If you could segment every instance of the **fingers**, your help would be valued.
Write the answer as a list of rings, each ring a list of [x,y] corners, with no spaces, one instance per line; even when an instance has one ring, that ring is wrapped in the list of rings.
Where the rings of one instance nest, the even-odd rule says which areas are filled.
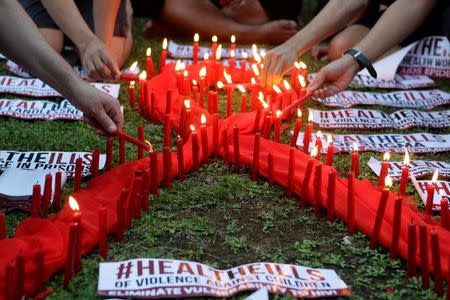
[[[113,60],[109,55],[106,57],[104,57],[103,61],[109,70],[111,75],[112,79],[118,80],[120,76],[120,70],[118,66],[117,62],[114,58]]]
[[[93,128],[94,132],[99,135],[104,136],[109,136],[109,135],[101,126],[96,120],[84,114],[84,121]]]
[[[315,74],[313,79],[309,84],[307,88],[308,93],[310,92],[314,92],[322,86],[326,79],[327,75],[326,71],[324,71],[323,69],[321,70]]]
[[[96,68],[97,73],[101,76],[101,79],[106,80],[111,79],[111,73],[110,71],[104,64],[101,57],[95,57],[94,60],[94,64]]]

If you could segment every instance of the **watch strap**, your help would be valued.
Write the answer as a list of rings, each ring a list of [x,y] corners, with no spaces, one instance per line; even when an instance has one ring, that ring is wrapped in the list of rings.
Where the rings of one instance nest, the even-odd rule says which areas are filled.
[[[377,73],[371,62],[369,60],[361,51],[351,48],[344,52],[344,55],[347,54],[355,58],[355,59],[358,63],[361,69],[366,68],[371,76],[374,78],[377,78]]]

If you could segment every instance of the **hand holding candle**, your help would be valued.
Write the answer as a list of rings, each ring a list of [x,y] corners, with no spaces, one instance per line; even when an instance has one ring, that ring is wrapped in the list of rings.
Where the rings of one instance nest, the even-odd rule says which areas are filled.
[[[137,139],[127,134],[121,130],[117,130],[115,134],[115,136],[116,136],[126,141],[144,149],[148,151],[152,148],[148,145],[148,144]]]

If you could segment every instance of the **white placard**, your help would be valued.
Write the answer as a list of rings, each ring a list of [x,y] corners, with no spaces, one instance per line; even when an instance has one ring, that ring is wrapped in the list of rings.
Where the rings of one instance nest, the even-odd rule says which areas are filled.
[[[450,202],[450,182],[447,181],[437,180],[435,184],[436,189],[433,196],[433,202],[432,211],[441,211],[441,199],[445,199]],[[426,207],[427,195],[427,186],[431,185],[433,184],[431,180],[418,180],[413,176],[411,176],[411,180],[420,196],[420,197]]]
[[[27,78],[36,78],[33,76],[16,63],[10,60],[9,59],[5,65],[5,68],[10,72],[20,77]],[[74,70],[81,78],[86,79],[87,77],[86,72],[79,66],[74,66],[73,68]]]
[[[366,151],[383,152],[390,151],[398,153],[404,153],[404,146],[408,149],[409,152],[416,153],[424,153],[445,152],[450,151],[450,135],[442,134],[423,133],[401,134],[374,134],[370,135],[358,134],[343,134],[323,133],[324,137],[331,135],[333,138],[333,144],[336,152],[353,152],[353,143],[356,142],[359,147],[359,151]],[[303,139],[304,133],[299,133],[296,146],[303,147]],[[309,151],[313,150],[315,143],[315,134],[313,134]],[[324,146],[322,149],[323,154],[327,151],[326,138],[323,141]]]
[[[0,55],[0,60],[6,59],[6,58],[1,52]]]
[[[193,45],[187,45],[179,44],[171,40],[170,39],[168,46],[168,52],[170,57],[180,59],[191,59],[193,56]],[[245,52],[248,54],[249,59],[252,55],[252,48],[235,48],[235,59],[238,60],[242,59],[242,53]],[[211,58],[211,47],[205,47],[199,46],[199,52],[198,56],[200,61],[202,59],[205,53],[208,53]],[[224,47],[222,48],[221,57],[224,58],[230,58],[230,49]],[[262,48],[258,48],[258,51],[266,51],[266,49]]]
[[[419,88],[434,87],[436,84],[430,77],[422,75],[400,75],[396,74],[394,80],[388,80],[376,79],[369,76],[361,75],[356,75],[352,82],[352,86],[356,87],[360,86],[374,88],[397,89],[415,89]]]
[[[322,99],[318,98],[317,100],[327,106],[334,107],[343,107],[347,108],[356,105],[376,105],[401,108],[415,108],[430,109],[441,105],[450,104],[450,93],[436,89],[430,90],[399,91],[387,93],[362,92],[358,91],[344,91],[333,96]]]
[[[53,170],[64,171],[67,175],[70,178],[74,177],[75,165],[75,160],[79,157],[83,158],[82,171],[82,176],[88,176],[90,173],[90,166],[92,158],[92,153],[86,152],[70,152],[48,151],[42,151],[24,152],[3,150],[5,151],[0,151],[0,172],[8,168],[14,168],[28,170]],[[103,169],[106,161],[106,155],[100,154],[99,169]]]
[[[245,300],[269,300],[269,294],[267,288],[263,287],[265,288],[262,288],[253,293],[244,299]]]
[[[327,111],[323,111],[309,108],[309,113],[312,114],[313,122],[322,128],[335,128],[358,129],[374,129],[389,128],[404,129],[413,127],[447,128],[450,124],[450,110],[438,111],[422,111],[405,109],[399,110],[391,114],[376,110],[351,109],[347,109]]]
[[[254,263],[243,265],[226,270],[219,270],[204,264],[188,261],[165,259],[135,259],[119,262],[110,262],[100,263],[98,286],[98,294],[107,297],[125,297],[153,299],[158,298],[177,298],[203,296],[210,297],[229,297],[239,292],[259,289],[265,287],[271,293],[302,298],[312,298],[328,296],[336,296],[349,295],[350,291],[348,287],[338,276],[334,270],[324,269],[317,269],[293,265],[273,263]]]
[[[439,169],[439,175],[445,177],[450,177],[450,163],[442,161],[434,161],[412,160],[409,165],[409,174],[414,176],[417,178],[423,177],[427,175],[433,174],[436,169]],[[395,181],[399,181],[401,178],[402,170],[403,166],[404,166],[402,162],[389,162],[388,175]],[[371,157],[368,162],[368,165],[374,173],[378,176],[380,175],[381,165],[381,161],[373,157]]]
[[[73,106],[68,100],[64,100],[59,103],[46,100],[34,100],[12,99],[0,99],[0,116],[17,118],[21,119],[32,120],[38,119],[49,120],[61,119],[64,120],[83,120],[83,113]]]
[[[46,84],[39,79],[33,78],[24,78],[9,76],[0,76],[0,93],[7,93],[23,95],[35,97],[60,97],[61,95],[51,87]],[[119,96],[120,84],[104,83],[90,83],[98,89],[110,95],[115,98]]]

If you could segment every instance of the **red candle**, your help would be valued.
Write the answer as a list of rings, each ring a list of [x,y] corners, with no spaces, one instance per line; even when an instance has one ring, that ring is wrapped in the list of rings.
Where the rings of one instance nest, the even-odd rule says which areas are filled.
[[[150,206],[149,198],[150,194],[150,172],[149,168],[145,168],[143,171],[143,175],[142,176],[143,180],[143,184],[141,190],[142,197],[141,206],[143,211],[148,211]]]
[[[226,116],[229,117],[231,116],[233,111],[232,108],[233,108],[232,105],[233,105],[232,98],[233,90],[232,86],[228,86],[226,87],[227,93],[227,112]]]
[[[314,211],[316,215],[320,214],[322,198],[322,188],[323,190],[322,183],[322,164],[318,164],[315,168],[314,187],[315,193],[316,193],[313,205],[314,205]]]
[[[79,230],[79,225],[78,223],[74,223],[70,225],[67,251],[65,267],[64,274],[64,287],[67,287],[70,281],[73,279],[74,275],[74,269],[75,255],[77,239],[78,234]]]
[[[159,67],[159,71],[161,74],[163,67],[164,67],[166,63],[167,53],[167,47],[168,41],[167,43],[167,38],[164,38],[162,45],[162,49],[160,58]]]
[[[154,66],[151,54],[151,49],[149,46],[146,51],[146,68],[147,74],[149,79],[153,78],[154,74]]]
[[[194,39],[193,48],[193,63],[196,64],[198,63],[199,44],[199,35],[200,34],[196,33],[194,35],[193,41]]]
[[[158,196],[159,194],[158,172],[158,156],[157,151],[153,149],[153,150],[150,151],[150,162],[151,182],[151,189],[152,193],[154,196]]]
[[[438,233],[434,230],[432,230],[430,234],[431,238],[432,261],[433,267],[433,275],[435,290],[438,296],[442,296],[443,292],[443,282],[441,264],[441,258],[440,260],[441,255],[439,245],[439,238]]]
[[[409,169],[408,165],[404,165],[402,169],[400,184],[398,193],[403,196],[406,195],[406,188],[408,183],[409,173]]]
[[[304,178],[302,183],[302,187],[301,192],[302,190],[302,195],[300,198],[300,206],[304,207],[306,204],[308,189],[314,162],[314,159],[317,155],[317,151],[318,151],[317,147],[313,147],[315,148],[311,151],[310,157],[308,159],[308,161],[307,166],[304,174]]]
[[[276,112],[276,116],[274,122],[274,135],[273,139],[274,141],[279,143],[280,141],[280,137],[281,131],[280,133],[281,121],[281,110],[277,110]]]
[[[75,273],[77,273],[82,270],[81,269],[82,265],[81,256],[81,224],[80,226],[81,220],[81,214],[77,201],[71,196],[69,196],[69,205],[73,211],[73,220],[74,224],[78,225],[76,228],[74,245],[73,248],[73,269]]]
[[[81,188],[82,170],[82,157],[81,159],[80,157],[75,160],[75,167],[74,186],[74,192],[76,192],[80,190]]]
[[[441,212],[440,210],[441,216],[441,226],[446,229],[450,229],[450,225],[449,210],[449,205],[447,200],[445,199],[441,199]]]
[[[214,93],[213,91],[209,91],[208,94],[208,113],[212,114],[213,112],[214,114],[214,103],[213,105],[214,97]],[[220,80],[219,83],[221,83]]]
[[[227,128],[223,128],[222,131],[222,144],[224,153],[224,157],[223,158],[226,164],[230,162],[229,153],[228,136],[227,132]]]
[[[127,134],[121,130],[117,130],[115,133],[116,136],[127,141],[127,142],[131,143],[148,151],[150,148],[150,146],[145,142],[140,141],[137,139]]]
[[[126,155],[125,140],[121,138],[119,140],[119,164],[121,164],[125,163],[125,153]]]
[[[253,133],[259,133],[260,131],[260,121],[262,113],[262,111],[261,107],[258,106],[255,116],[254,126],[253,129]]]
[[[218,155],[218,143],[219,133],[218,118],[218,114],[214,114],[213,117],[213,151],[216,156]]]
[[[283,80],[283,84],[285,88],[285,93],[283,93],[283,104],[285,104],[285,106],[289,106],[292,102],[292,93],[291,88],[289,84],[286,80]]]
[[[408,277],[414,276],[416,273],[416,251],[417,245],[416,230],[416,226],[413,220],[411,219],[410,223],[408,225],[408,257],[407,262],[408,260],[408,266],[407,273]]]
[[[111,170],[112,166],[113,156],[113,140],[112,138],[108,138],[107,140],[106,147],[106,158],[105,167],[106,171],[107,171]]]
[[[121,190],[121,194],[119,200],[117,204],[116,215],[117,215],[116,234],[116,241],[122,241],[124,237],[124,230],[126,226],[125,217],[125,211],[126,207],[125,205],[127,201],[129,193],[129,191],[126,187]]]
[[[14,287],[15,285],[15,263],[11,260],[7,265],[5,269],[6,273],[6,285],[5,283],[6,291],[5,293],[6,295],[5,299],[16,299],[21,297],[17,295],[16,296],[16,291]]]
[[[292,198],[293,196],[294,180],[295,174],[295,148],[291,147],[289,150],[289,162],[288,175],[287,192],[287,196],[288,198]]]
[[[163,174],[165,186],[166,189],[170,189],[172,185],[171,169],[172,167],[172,155],[170,147],[166,146],[164,147],[163,148]]]
[[[34,217],[39,217],[39,213],[41,202],[41,186],[38,184],[34,184],[36,185],[33,185],[32,204],[31,215]]]
[[[386,206],[389,195],[390,189],[391,184],[392,186],[392,181],[390,177],[388,175],[385,180],[385,187],[382,192],[379,205],[378,208],[375,222],[372,233],[370,245],[370,248],[373,249],[378,245],[380,232],[382,223],[384,216]]]
[[[302,121],[301,116],[302,118],[302,113],[300,109],[298,107],[297,112],[297,119],[294,126],[293,135],[290,144],[291,147],[295,147],[297,143],[299,132],[302,126]]]
[[[194,102],[199,103],[198,94],[199,89],[197,85],[196,86],[196,82],[194,79],[192,89],[192,98]]]
[[[254,134],[254,144],[253,153],[252,168],[251,179],[255,181],[257,178],[259,171],[259,167],[260,147],[260,134],[259,132]]]
[[[354,141],[353,146],[354,150],[352,154],[352,162],[351,169],[354,173],[356,179],[357,178],[359,177],[359,161],[358,144],[355,142]]]
[[[322,150],[323,146],[322,139],[323,136],[321,131],[317,131],[316,134],[315,146],[317,146],[318,150],[318,156],[317,156],[320,161],[320,157]]]
[[[247,59],[248,55],[245,51],[243,52],[242,53],[242,58],[240,62],[240,69],[241,77],[240,75],[241,82],[245,82],[246,80]]]
[[[217,45],[218,39],[216,35],[213,35],[212,37],[211,54],[212,52],[211,56],[213,61],[214,59],[217,55],[218,43]]]
[[[40,292],[44,290],[44,284],[45,286],[44,280],[42,274],[45,272],[44,267],[44,254],[41,248],[39,247],[36,252],[33,258],[36,267],[33,278],[34,278],[34,290],[33,294],[37,294]]]
[[[4,214],[0,212],[0,240],[2,240],[6,239],[6,229],[4,217]]]
[[[268,111],[266,111],[263,123],[263,135],[265,139],[269,139],[271,131],[271,127],[272,119],[271,113]]]
[[[183,75],[182,94],[189,96],[191,92],[191,88],[189,76],[189,72],[186,70],[183,71]]]
[[[41,203],[41,207],[42,213],[44,217],[47,217],[48,211],[50,204],[51,197],[52,193],[52,185],[53,179],[51,174],[47,174],[45,177],[45,180],[43,198]]]
[[[247,110],[247,96],[246,89],[240,84],[238,84],[237,87],[238,89],[241,93],[241,113],[246,112]]]
[[[348,184],[347,205],[347,231],[349,235],[353,235],[355,229],[354,214],[354,175],[352,171],[351,170],[348,174]]]
[[[183,140],[179,137],[178,136],[177,145],[177,151],[178,169],[178,176],[180,180],[184,180],[185,178],[184,159],[184,150]]]
[[[186,119],[186,115],[188,108],[189,106],[190,108],[190,101],[191,100],[188,99],[184,100],[181,108],[180,115],[179,128],[180,134],[184,141],[186,138],[186,134],[185,129],[187,121]]]
[[[335,199],[336,191],[335,193],[336,179],[336,170],[332,169],[328,175],[328,179],[327,200],[327,204],[328,208],[327,211],[327,220],[331,222],[334,221],[335,215]]]
[[[325,164],[331,167],[333,165],[334,157],[333,158],[334,150],[334,146],[332,142],[332,136],[333,135],[329,134],[327,136],[327,143],[328,147],[327,148],[327,152],[326,157]]]
[[[53,206],[55,211],[58,211],[60,208],[61,191],[62,179],[62,173],[61,171],[57,171],[55,175],[55,189],[53,199]]]
[[[192,145],[193,165],[193,171],[198,171],[199,169],[199,162],[200,164],[199,157],[199,144],[198,135],[196,131],[195,126],[191,124],[190,127],[192,139]]]
[[[425,214],[429,216],[433,215],[432,214],[433,206],[433,202],[435,190],[436,189],[435,185],[428,185],[426,188],[427,192],[426,205],[425,210]]]
[[[99,253],[105,261],[107,258],[107,219],[106,208],[102,205],[99,209],[98,213],[99,227],[99,232],[98,230],[99,236]]]
[[[306,84],[307,86],[305,78],[303,75],[298,75],[297,77],[299,85],[300,85],[299,90],[299,96],[304,96],[306,93]]]
[[[208,161],[209,153],[209,148],[207,131],[206,124],[206,117],[203,113],[201,116],[201,124],[200,131],[202,146],[202,154],[203,154],[202,158],[202,162],[205,163]]]
[[[269,186],[273,186],[274,182],[274,170],[273,155],[272,153],[268,153],[268,182]]]
[[[164,123],[164,142],[163,146],[165,147],[169,147],[171,144],[171,123],[172,123],[170,114],[166,114],[165,116]]]
[[[390,156],[389,152],[385,152],[383,156],[383,162],[381,163],[381,167],[380,174],[378,180],[378,186],[383,186],[384,184],[385,179],[388,174],[389,167],[390,163],[389,162]]]
[[[200,79],[199,84],[199,104],[201,108],[204,108],[204,97],[206,87],[205,84],[205,78],[207,74],[207,70],[205,66],[201,68],[199,74]]]
[[[134,108],[135,106],[135,81],[131,81],[129,85],[129,104],[131,108]]]
[[[173,95],[173,91],[174,90],[170,89],[167,91],[166,100],[166,105],[165,112],[166,116],[168,113],[170,116],[172,109]]]
[[[138,98],[139,104],[139,110],[140,112],[144,112],[145,96],[145,84],[147,76],[146,71],[142,71],[139,76],[139,100]]]
[[[236,38],[234,34],[232,36],[231,34],[230,40],[231,42],[230,47],[230,51],[233,50],[233,52],[236,48]]]
[[[305,129],[303,140],[303,152],[308,153],[309,151],[309,146],[310,144],[313,127],[312,120],[312,114],[310,111],[308,118],[308,122]]]
[[[95,178],[98,176],[99,172],[99,165],[100,153],[98,149],[96,149],[92,154],[92,158],[91,162],[90,167],[91,178]]]
[[[391,245],[390,250],[390,258],[393,259],[397,259],[398,249],[401,221],[402,200],[403,199],[399,197],[395,199],[394,208],[394,214],[393,229]]]
[[[255,81],[255,85],[252,84],[251,89],[251,111],[253,111],[260,107],[257,103],[258,99],[257,99],[259,92],[259,90],[257,86],[255,86],[256,84],[256,82],[254,78],[252,78],[252,81]]]
[[[429,287],[429,279],[428,258],[428,237],[426,224],[422,222],[419,226],[419,242],[420,256],[421,266],[420,264],[422,279],[422,288],[424,289],[428,289]]]
[[[240,158],[239,139],[239,129],[236,124],[233,130],[233,146],[234,160],[235,168],[236,170],[240,169],[241,165],[240,162]]]
[[[229,62],[229,66],[228,70],[232,77],[233,73],[234,75],[235,63],[235,51],[236,50],[232,49],[230,51],[230,57],[228,61]]]

